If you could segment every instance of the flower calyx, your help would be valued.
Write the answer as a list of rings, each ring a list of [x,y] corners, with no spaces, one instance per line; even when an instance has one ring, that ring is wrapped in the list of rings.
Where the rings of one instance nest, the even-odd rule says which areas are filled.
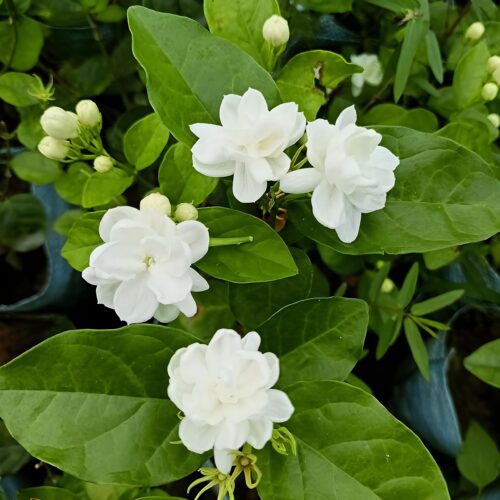
[[[235,486],[235,478],[231,475],[222,473],[216,468],[203,467],[198,470],[203,476],[193,481],[187,488],[187,494],[195,487],[201,484],[206,483],[200,491],[196,494],[195,500],[197,500],[207,491],[214,487],[218,487],[218,491],[217,500],[223,500],[227,494],[230,500],[235,500],[234,494]]]
[[[278,453],[282,455],[287,455],[291,452],[294,456],[297,455],[297,446],[295,438],[291,432],[284,426],[281,426],[274,429],[272,435],[271,444],[274,450]]]

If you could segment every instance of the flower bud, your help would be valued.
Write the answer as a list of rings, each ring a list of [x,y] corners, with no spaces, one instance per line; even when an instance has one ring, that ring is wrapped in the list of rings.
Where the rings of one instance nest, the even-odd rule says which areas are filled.
[[[485,31],[485,27],[483,23],[479,22],[473,22],[467,29],[465,33],[465,38],[469,40],[476,41],[480,39],[483,35]]]
[[[487,71],[492,74],[496,70],[500,68],[500,56],[496,55],[489,57],[487,64]]]
[[[141,200],[140,205],[140,210],[149,209],[153,209],[165,215],[170,216],[171,212],[171,205],[167,197],[158,192],[155,192],[150,194]]]
[[[102,116],[100,112],[98,107],[94,101],[90,100],[80,100],[76,106],[76,112],[78,119],[81,124],[86,126],[92,128],[100,124],[102,120]]]
[[[196,208],[192,204],[188,203],[182,203],[177,206],[175,213],[175,220],[181,222],[191,220],[198,220],[198,212]]]
[[[111,158],[105,155],[100,155],[95,158],[93,164],[95,170],[100,173],[104,173],[109,171],[113,169],[113,162]]]
[[[497,95],[498,91],[498,86],[497,84],[492,82],[487,82],[482,88],[481,93],[481,97],[486,101],[491,101],[495,99]]]
[[[500,126],[500,115],[499,115],[496,113],[490,113],[487,118],[491,122],[494,127],[499,128]]]
[[[64,140],[56,139],[50,136],[46,136],[39,142],[38,147],[38,151],[46,157],[53,160],[59,161],[63,161],[66,157],[69,150],[69,145],[68,141]]]
[[[381,292],[384,293],[390,293],[395,288],[395,284],[394,283],[390,278],[386,278],[383,282],[381,286]]]
[[[74,113],[66,111],[59,107],[53,106],[44,111],[40,119],[41,125],[46,134],[47,134],[53,138],[61,140],[74,138],[78,136],[78,121],[77,117]]]
[[[265,40],[275,47],[278,47],[286,44],[289,39],[290,34],[287,20],[282,17],[278,15],[273,15],[266,20],[263,26],[262,33]]]
[[[493,72],[492,77],[496,84],[499,85],[500,85],[500,67]]]

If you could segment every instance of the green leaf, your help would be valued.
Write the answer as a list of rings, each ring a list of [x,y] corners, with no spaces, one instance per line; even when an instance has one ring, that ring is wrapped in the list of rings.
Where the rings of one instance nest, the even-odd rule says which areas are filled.
[[[99,227],[100,221],[106,211],[84,213],[79,219],[74,222],[69,232],[67,240],[61,251],[61,254],[75,270],[82,271],[88,266],[90,255],[95,248],[103,243],[99,235]]]
[[[486,43],[483,40],[468,50],[460,59],[454,73],[452,86],[456,102],[460,108],[466,108],[476,101],[480,99],[481,89],[486,80],[487,74],[487,62],[490,55]]]
[[[10,61],[10,67],[18,71],[28,71],[36,65],[44,42],[43,31],[42,25],[35,21],[25,16],[18,16],[15,21],[15,27],[10,21],[6,20],[0,22],[0,62],[6,66]]]
[[[372,500],[449,500],[446,484],[437,465],[418,437],[394,417],[372,396],[362,390],[338,381],[300,382],[286,389],[296,411],[286,426],[297,439],[298,455],[283,456],[273,451],[269,445],[257,453],[259,466],[263,473],[263,478],[257,489],[263,500],[353,499]]]
[[[135,166],[137,170],[141,170],[149,166],[158,158],[168,142],[169,134],[168,129],[164,126],[159,117],[156,113],[151,113],[134,123],[127,131],[123,139],[124,145],[124,153],[129,163]]]
[[[443,83],[443,66],[439,44],[435,33],[431,30],[429,30],[426,35],[425,41],[426,45],[427,53],[427,57],[432,71],[436,79],[439,83]]]
[[[397,102],[403,93],[406,86],[417,50],[419,46],[423,41],[428,30],[429,24],[423,16],[414,18],[408,22],[406,27],[403,41],[396,69],[394,85],[394,99]]]
[[[41,108],[37,105],[33,106],[17,108],[21,118],[20,122],[16,130],[17,137],[20,143],[29,149],[36,149],[39,142],[45,135],[40,123],[40,119],[42,112]]]
[[[75,205],[82,205],[83,195],[84,188],[88,180],[95,172],[89,165],[83,162],[75,162],[69,166],[67,172],[59,177],[56,181],[54,186],[58,194],[66,201]]]
[[[331,13],[340,13],[349,12],[352,8],[353,0],[301,0],[300,5],[304,8],[312,10],[317,12],[326,14]]]
[[[132,33],[134,55],[146,72],[149,101],[163,122],[177,139],[189,145],[193,145],[195,137],[189,130],[189,125],[195,123],[217,123],[220,104],[224,95],[233,93],[241,95],[250,87],[262,91],[270,107],[279,104],[280,100],[278,91],[271,76],[250,56],[231,43],[212,35],[194,20],[169,14],[160,13],[138,6],[134,6],[128,9],[129,26]]]
[[[477,422],[472,421],[467,430],[461,451],[457,458],[457,464],[461,474],[468,480],[475,485],[481,490],[496,479],[500,472],[500,455],[495,442],[481,426]]]
[[[402,13],[408,10],[413,10],[419,7],[419,0],[365,0],[366,2],[380,7],[397,13]]]
[[[35,457],[81,479],[92,482],[152,486],[167,483],[185,476],[196,469],[204,460],[203,456],[188,452],[184,446],[171,444],[179,438],[177,408],[168,400],[166,368],[171,357],[176,350],[193,342],[194,338],[182,331],[156,325],[134,325],[116,330],[75,330],[56,335],[36,346],[0,369],[0,414],[12,435]]]
[[[357,299],[348,299],[337,297],[308,299],[288,305],[280,310],[266,322],[259,326],[258,331],[262,338],[262,350],[274,352],[280,359],[280,376],[279,385],[283,387],[299,381],[309,381],[329,379],[344,380],[349,374],[361,356],[368,322],[368,309],[366,303]]]
[[[321,88],[334,89],[343,81],[355,73],[361,72],[362,68],[354,64],[349,63],[340,55],[332,52],[320,50],[303,52],[293,57],[280,72],[277,79],[277,84],[281,95],[284,102],[296,102],[299,106],[300,111],[303,111],[308,120],[313,120],[321,106],[327,102],[327,95]],[[319,82],[322,88],[317,87]]]
[[[17,492],[17,500],[78,500],[81,498],[71,491],[63,488],[54,487],[50,486],[41,486],[37,487],[22,489]]]
[[[384,209],[362,216],[360,232],[355,242],[348,244],[341,243],[334,231],[320,225],[313,217],[310,202],[298,201],[290,203],[288,207],[288,221],[293,223],[303,235],[343,253],[352,254],[369,254],[386,252],[390,254],[419,253],[487,239],[500,230],[500,198],[498,194],[500,187],[498,167],[485,163],[480,157],[450,140],[400,127],[376,127],[383,136],[383,144],[400,157],[401,163],[395,171],[396,177],[395,187],[388,193],[386,205]]]
[[[73,209],[65,212],[60,216],[57,219],[54,223],[53,226],[54,231],[64,236],[68,236],[69,232],[76,221],[82,216],[83,212],[79,209]]]
[[[298,271],[291,255],[286,245],[277,233],[263,221],[253,216],[231,209],[219,207],[212,207],[199,209],[199,219],[209,230],[210,238],[227,238],[251,236],[254,240],[250,243],[245,243],[238,245],[211,247],[205,257],[196,264],[201,270],[214,277],[236,283],[251,283],[273,281],[295,275]]]
[[[373,107],[365,114],[359,117],[359,123],[362,125],[382,125],[403,126],[415,129],[424,132],[435,132],[438,128],[438,121],[436,116],[429,110],[422,108],[415,108],[408,110],[401,106],[390,103],[383,103]]]
[[[0,203],[0,244],[4,245],[18,252],[28,252],[42,245],[45,239],[46,225],[46,216],[43,206],[37,198],[30,194],[17,194]]]
[[[461,298],[464,293],[464,290],[452,290],[422,302],[414,304],[411,308],[411,313],[417,316],[422,316],[436,311],[444,308],[452,304],[456,301]]]
[[[312,286],[313,270],[311,263],[306,253],[300,249],[291,248],[290,250],[299,271],[296,275],[282,280],[266,283],[244,284],[230,284],[229,294],[231,309],[239,323],[249,330],[254,329],[278,310],[287,305],[308,297]]]
[[[345,382],[353,386],[363,390],[369,394],[373,394],[373,392],[371,388],[361,379],[352,373],[350,373],[346,379]]]
[[[9,164],[18,178],[34,184],[47,184],[55,181],[62,173],[59,162],[47,158],[37,151],[25,151],[13,157]]]
[[[427,350],[418,328],[411,318],[405,318],[403,323],[405,335],[411,351],[414,360],[421,373],[426,380],[430,380],[429,361]]]
[[[38,104],[38,99],[29,93],[37,87],[37,81],[35,77],[23,73],[9,72],[0,76],[0,98],[9,104],[19,107],[29,106]]]
[[[0,422],[0,475],[3,477],[14,474],[31,460],[31,456],[13,439],[7,430],[3,422]]]
[[[500,388],[500,339],[496,339],[483,345],[464,359],[464,365],[466,369],[483,381],[497,388]]]
[[[429,270],[435,270],[445,266],[449,264],[455,260],[459,255],[459,250],[455,247],[444,248],[444,249],[427,252],[423,254],[424,263]]]
[[[402,286],[398,294],[398,302],[403,310],[408,305],[412,299],[415,292],[417,282],[419,273],[419,266],[418,262],[415,262],[410,269],[406,276]]]
[[[176,204],[185,202],[197,205],[203,202],[212,192],[216,187],[218,183],[218,179],[205,176],[196,171],[193,166],[192,159],[192,154],[190,148],[182,143],[178,143],[171,146],[168,150],[163,159],[159,170],[158,177],[161,191],[169,198],[172,203]]]
[[[254,0],[250,2],[246,0],[204,0],[204,13],[211,33],[232,42],[251,56],[264,68],[271,70],[274,59],[272,47],[264,39],[262,33],[263,24],[271,15],[280,15],[280,10],[276,0]]]

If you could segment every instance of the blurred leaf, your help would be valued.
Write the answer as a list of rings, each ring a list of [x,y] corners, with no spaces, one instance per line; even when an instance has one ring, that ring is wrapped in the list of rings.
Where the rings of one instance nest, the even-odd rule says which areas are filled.
[[[18,140],[26,147],[30,149],[36,149],[39,142],[45,135],[45,133],[41,127],[40,118],[42,111],[41,107],[37,105],[38,106],[33,106],[18,108],[21,119],[16,131]]]
[[[454,261],[459,255],[459,251],[456,246],[443,249],[428,252],[424,252],[422,256],[427,269],[431,270],[435,270],[447,265]]]
[[[65,212],[55,221],[53,225],[53,229],[58,233],[64,236],[68,236],[69,232],[73,225],[81,216],[83,212],[78,209],[72,209],[74,210],[69,210]]]
[[[443,83],[443,65],[441,55],[440,47],[435,33],[431,30],[429,30],[426,35],[425,41],[426,45],[427,53],[427,57],[432,71],[436,79],[439,83]]]
[[[496,339],[483,345],[464,359],[464,367],[483,381],[497,388],[500,388],[500,339]]]
[[[406,276],[402,286],[398,294],[398,302],[403,310],[409,303],[410,303],[414,295],[418,278],[419,272],[419,266],[418,262],[415,262],[410,269]]]
[[[29,93],[38,87],[36,77],[22,73],[9,72],[0,76],[0,98],[9,104],[19,107],[29,106],[38,104],[39,102],[37,98]]]
[[[3,422],[0,421],[0,476],[4,477],[9,475],[13,475],[27,463],[30,461],[31,457],[10,435]]]
[[[359,117],[359,123],[362,125],[392,125],[409,127],[424,132],[433,132],[437,130],[438,126],[438,121],[436,116],[429,110],[422,108],[413,108],[409,110],[395,104],[389,103],[385,103],[374,106],[366,113]]]
[[[461,298],[464,293],[464,290],[454,290],[449,292],[448,292],[419,303],[413,304],[411,308],[411,313],[418,316],[422,316],[436,311],[444,308],[452,304],[456,301]]]
[[[79,496],[69,490],[50,486],[41,486],[37,487],[29,488],[19,490],[17,494],[17,500],[78,500],[81,498]]]
[[[332,13],[338,13],[349,12],[352,8],[353,0],[300,0],[301,7],[312,10],[318,12],[327,14]]]
[[[41,185],[50,183],[55,181],[62,173],[62,172],[59,162],[47,158],[37,151],[25,151],[14,156],[9,163],[10,166],[16,175],[19,178],[28,182]]]
[[[418,0],[366,0],[366,2],[391,11],[398,13],[403,13],[408,10],[413,10],[419,6]]]
[[[414,360],[421,374],[426,380],[430,380],[429,360],[428,357],[427,350],[417,326],[410,318],[405,318],[404,323],[404,332]]]

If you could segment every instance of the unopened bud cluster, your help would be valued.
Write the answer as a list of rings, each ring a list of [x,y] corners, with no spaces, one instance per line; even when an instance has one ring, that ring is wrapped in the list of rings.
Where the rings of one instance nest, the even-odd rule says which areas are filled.
[[[140,210],[151,209],[170,217],[172,213],[172,208],[168,197],[158,192],[155,192],[148,195],[141,200],[140,205]],[[176,206],[172,219],[177,222],[181,222],[198,219],[198,210],[191,203],[181,203]]]
[[[482,88],[481,92],[481,96],[483,100],[488,102],[493,100],[497,98],[498,92],[498,87],[500,84],[500,56],[496,55],[492,55],[488,60],[487,65],[487,72],[489,76],[489,81]]]

